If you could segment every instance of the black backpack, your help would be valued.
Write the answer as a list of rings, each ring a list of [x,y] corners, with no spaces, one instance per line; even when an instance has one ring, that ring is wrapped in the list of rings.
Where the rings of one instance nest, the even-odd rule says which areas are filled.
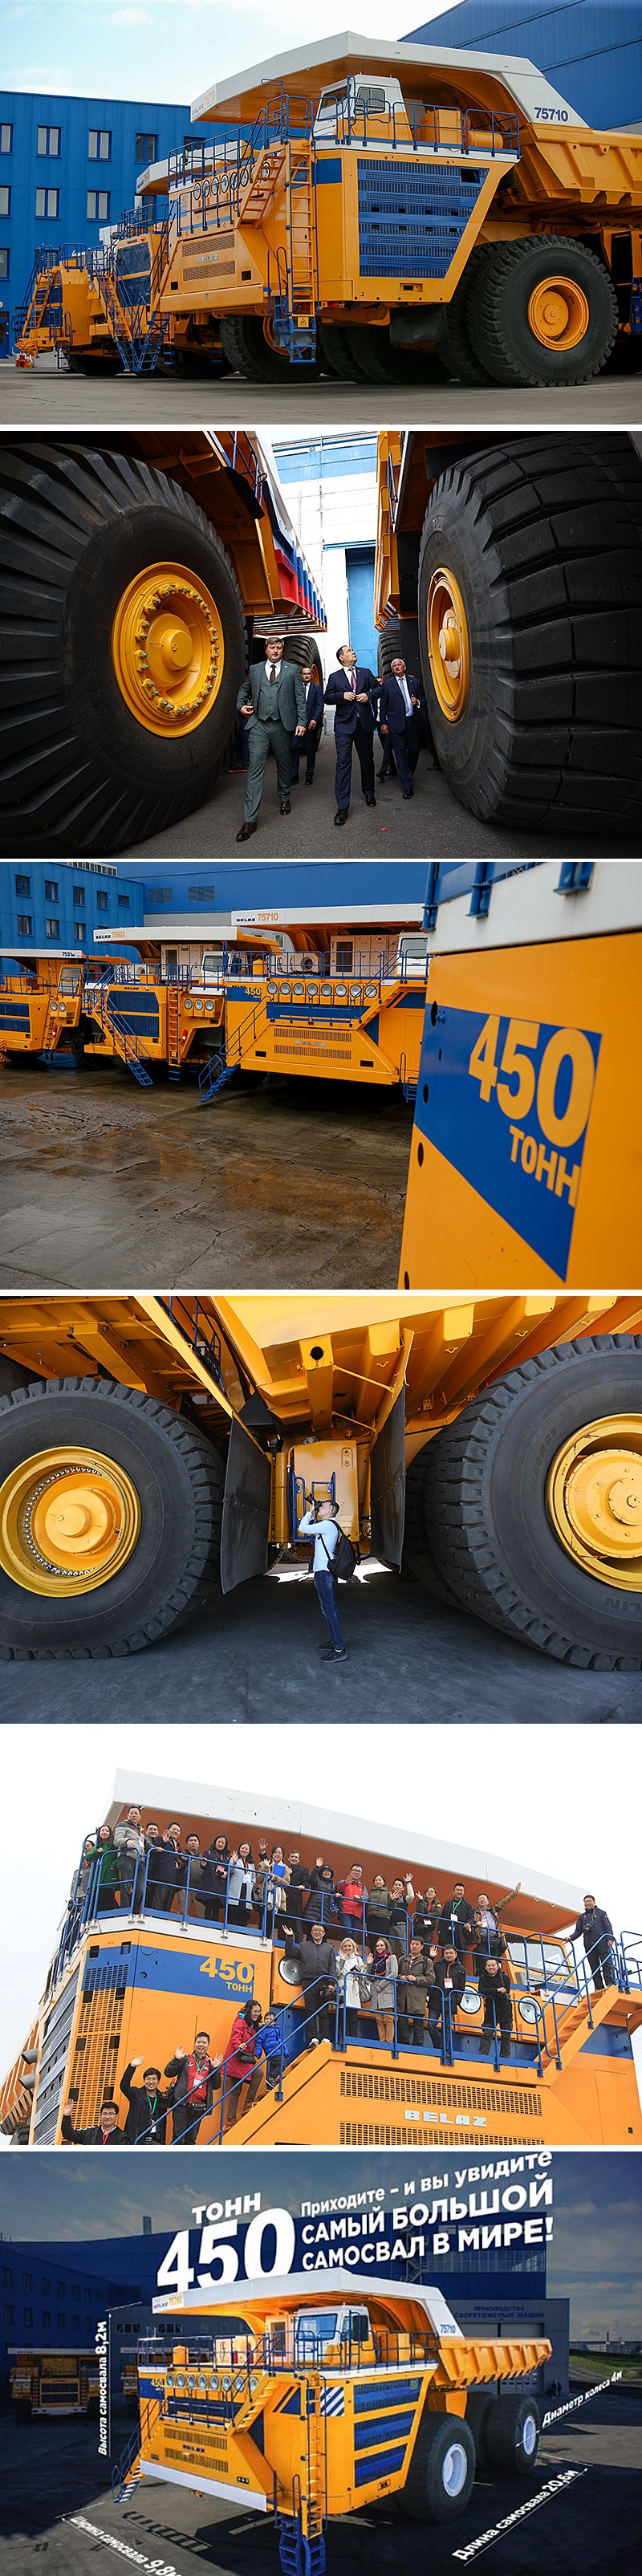
[[[353,1543],[347,1534],[340,1530],[336,1549],[332,1553],[326,1548],[329,1568],[335,1580],[351,1581],[361,1560],[359,1547]]]

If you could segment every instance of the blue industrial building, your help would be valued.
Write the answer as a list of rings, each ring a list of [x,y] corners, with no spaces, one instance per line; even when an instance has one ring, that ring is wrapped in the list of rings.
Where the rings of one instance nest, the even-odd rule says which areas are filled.
[[[97,929],[126,929],[129,920],[141,922],[141,885],[123,874],[115,863],[57,860],[50,866],[46,863],[15,866],[6,861],[0,869],[0,955],[19,948],[21,956],[43,950],[89,953]],[[2,942],[8,943],[8,951],[3,951]]]
[[[460,0],[460,4],[427,18],[407,33],[407,42],[510,53],[531,59],[583,118],[597,129],[642,125],[642,16],[635,0],[489,0]]]
[[[210,864],[158,862],[152,876],[145,861],[129,860],[127,875],[118,863],[62,861],[0,866],[0,968],[7,975],[14,957],[89,955],[107,946],[109,931],[118,932],[118,954],[137,961],[136,935],[143,927],[151,938],[157,925],[167,940],[168,920],[176,919],[178,936],[211,936],[217,922],[254,914],[258,920],[360,918],[366,906],[374,918],[422,922],[424,908],[466,892],[478,910],[480,863],[445,862],[428,864],[419,858],[391,862],[384,859],[264,862],[237,860]],[[489,884],[514,869],[514,860],[483,863],[485,910]],[[131,945],[125,935],[131,924]]]
[[[99,244],[102,231],[133,205],[137,180],[143,168],[180,147],[190,128],[190,105],[32,94],[0,91],[0,357],[8,355],[14,344],[13,315],[25,296],[38,249]]]

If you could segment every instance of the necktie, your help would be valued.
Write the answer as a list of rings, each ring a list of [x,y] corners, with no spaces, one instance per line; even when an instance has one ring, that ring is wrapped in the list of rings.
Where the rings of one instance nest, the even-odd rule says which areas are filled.
[[[353,668],[350,675],[350,683],[352,692],[356,694],[356,670]]]
[[[274,663],[270,664],[269,674],[270,686],[274,685],[276,676]]]

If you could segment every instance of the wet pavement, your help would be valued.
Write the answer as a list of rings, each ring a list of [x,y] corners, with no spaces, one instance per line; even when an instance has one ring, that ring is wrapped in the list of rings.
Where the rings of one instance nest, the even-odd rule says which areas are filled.
[[[394,2501],[332,2522],[327,2533],[330,2576],[365,2576],[374,2563],[382,2576],[425,2576],[429,2556],[430,2576],[453,2576],[458,2552],[496,2532],[478,2556],[489,2576],[531,2576],[542,2567],[555,2576],[637,2576],[642,2559],[642,2483],[639,2472],[642,2414],[639,2400],[612,2390],[543,2438],[535,2474],[527,2480],[479,2477],[464,2515],[445,2526],[424,2527],[403,2519]],[[110,2497],[105,2464],[97,2459],[95,2425],[40,2423],[18,2426],[5,2417],[0,2425],[0,2563],[14,2576],[31,2576],[37,2555],[53,2576],[99,2576],[124,2555],[147,2576],[191,2576],[202,2566],[214,2576],[278,2576],[278,2553],[273,2521],[147,2477],[120,2507]],[[124,2419],[115,2429],[115,2454],[133,2429]],[[512,2526],[502,2535],[498,2527],[510,2517]]]
[[[201,1108],[195,1081],[174,1088],[161,1073],[152,1091],[140,1090],[118,1064],[69,1071],[16,1061],[0,1072],[0,1111],[4,1139],[0,1177],[0,1286],[6,1289],[177,1287],[339,1289],[391,1287],[397,1279],[413,1112],[399,1095],[382,1091],[373,1098],[356,1085],[273,1079],[264,1087],[229,1086],[209,1107]]]
[[[330,1660],[322,1650],[325,1635],[312,1582],[305,1573],[258,1579],[215,1601],[207,1614],[136,1656],[93,1663],[88,1659],[0,1664],[0,1701],[4,1723],[180,1724],[352,1724],[369,1728],[398,1723],[636,1723],[642,1719],[642,1675],[577,1670],[508,1639],[462,1611],[438,1608],[420,1586],[370,1565],[339,1596],[340,1619],[348,1653],[345,1661]]]

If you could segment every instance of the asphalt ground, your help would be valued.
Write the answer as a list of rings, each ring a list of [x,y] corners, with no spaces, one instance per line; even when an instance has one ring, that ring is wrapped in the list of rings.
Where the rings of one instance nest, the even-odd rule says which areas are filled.
[[[225,1287],[371,1289],[397,1284],[413,1112],[400,1094],[332,1081],[271,1079],[266,1087],[229,1084],[207,1107],[201,1107],[195,1079],[173,1087],[161,1072],[152,1091],[139,1088],[118,1062],[68,1071],[17,1059],[0,1076],[2,1155],[0,1170],[0,1285],[6,1289],[126,1289],[161,1281],[165,1287]]]
[[[612,2391],[544,2435],[534,2479],[477,2480],[467,2512],[448,2527],[426,2527],[406,2521],[392,2504],[332,2522],[327,2537],[329,2576],[365,2576],[374,2563],[380,2576],[427,2576],[456,2576],[458,2552],[541,2495],[542,2502],[468,2563],[501,2576],[587,2576],[638,2576],[642,2557],[641,2411],[639,2401]],[[14,2576],[31,2575],[37,2557],[50,2576],[106,2576],[115,2563],[138,2565],[146,2576],[192,2576],[202,2566],[213,2576],[278,2576],[278,2554],[272,2521],[146,2478],[122,2507],[113,2502],[96,2449],[96,2425],[49,2423],[16,2426],[5,2416],[0,2425],[0,2565]],[[573,2479],[546,2496],[543,2489],[571,2474]],[[123,2421],[122,2440],[132,2428]]]
[[[257,831],[248,847],[250,857],[299,858],[349,857],[447,859],[508,858],[602,857],[613,854],[613,836],[600,830],[591,836],[524,831],[508,833],[467,813],[454,796],[442,771],[431,766],[430,755],[420,752],[413,799],[404,803],[398,778],[376,783],[377,806],[368,808],[362,795],[356,753],[353,757],[352,798],[348,822],[340,831],[334,825],[334,732],[326,717],[326,729],[318,748],[314,786],[308,790],[302,782],[291,791],[291,816],[280,817],[275,762],[270,755]],[[242,822],[245,781],[242,772],[227,772],[216,783],[212,796],[185,821],[132,846],[132,856],[148,859],[221,859],[236,855],[236,834]],[[375,775],[381,764],[381,749],[375,736]],[[324,643],[324,658],[329,670],[333,656]]]
[[[217,428],[251,422],[273,439],[278,431],[292,430],[304,437],[324,428],[378,428],[383,418],[409,426],[541,428],[639,426],[640,375],[608,374],[578,387],[508,389],[503,387],[469,388],[447,380],[411,387],[325,378],[307,382],[305,369],[284,373],[284,385],[258,383],[232,373],[224,378],[185,378],[180,375],[94,379],[70,374],[53,359],[43,356],[32,370],[17,370],[13,359],[0,363],[0,425],[41,431],[45,427],[203,426]]]
[[[0,1706],[4,1723],[180,1724],[354,1724],[372,1729],[384,1721],[422,1724],[633,1723],[642,1721],[642,1675],[584,1671],[556,1662],[459,1611],[443,1610],[420,1586],[371,1565],[338,1595],[340,1618],[348,1653],[345,1661],[330,1660],[322,1650],[326,1635],[312,1582],[306,1574],[252,1581],[213,1603],[211,1611],[132,1659],[0,1663]]]

